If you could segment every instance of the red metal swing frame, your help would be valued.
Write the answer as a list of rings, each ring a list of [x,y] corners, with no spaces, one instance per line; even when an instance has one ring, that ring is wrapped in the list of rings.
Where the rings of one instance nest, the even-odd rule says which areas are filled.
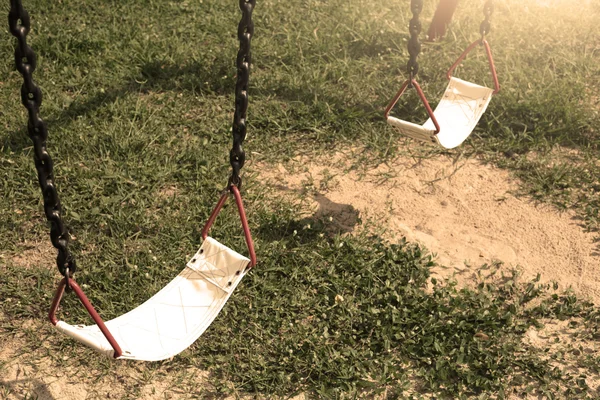
[[[448,80],[450,80],[454,71],[467,56],[477,45],[482,44],[485,49],[489,64],[490,71],[494,84],[494,91],[492,94],[497,94],[500,90],[500,86],[490,46],[486,39],[483,38],[473,42],[469,45],[452,65],[448,71],[446,75]]]
[[[124,353],[107,327],[104,322],[83,291],[73,278],[69,277],[64,277],[60,282],[54,296],[48,315],[50,322],[56,326],[59,322],[56,314],[62,298],[67,287],[70,287],[75,293],[103,334],[113,349],[113,357],[118,358]],[[246,215],[240,191],[235,185],[231,185],[224,191],[212,212],[208,220],[202,230],[202,237],[204,241],[207,237],[210,229],[225,203],[230,193],[233,194],[238,210],[244,233],[246,243],[249,251],[250,263],[247,268],[253,268],[256,264],[257,260],[253,242]]]

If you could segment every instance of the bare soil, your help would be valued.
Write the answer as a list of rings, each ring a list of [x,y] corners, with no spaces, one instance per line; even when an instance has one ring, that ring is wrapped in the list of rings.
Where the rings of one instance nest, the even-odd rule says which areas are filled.
[[[558,211],[554,208],[514,194],[518,189],[518,182],[505,171],[471,159],[454,160],[444,156],[431,159],[420,159],[404,156],[376,168],[352,169],[343,155],[326,158],[298,158],[284,165],[255,168],[261,179],[271,185],[275,195],[302,202],[307,216],[318,218],[329,218],[338,231],[355,234],[365,229],[378,233],[391,242],[399,241],[402,237],[422,244],[434,255],[438,265],[432,270],[433,276],[456,279],[460,286],[476,282],[490,273],[508,273],[516,268],[526,280],[540,274],[543,282],[557,281],[562,288],[571,288],[580,295],[600,304],[600,251],[594,235],[584,230],[574,213]]]

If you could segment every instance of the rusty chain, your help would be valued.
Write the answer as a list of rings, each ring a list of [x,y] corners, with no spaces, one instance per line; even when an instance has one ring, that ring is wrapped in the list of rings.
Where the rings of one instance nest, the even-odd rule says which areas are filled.
[[[229,180],[229,186],[234,185],[241,189],[242,181],[240,176],[240,172],[245,162],[245,153],[242,146],[244,140],[246,136],[247,124],[246,118],[248,105],[248,91],[251,60],[251,40],[254,33],[254,25],[252,19],[252,13],[255,6],[256,0],[239,0],[239,6],[242,12],[242,17],[238,26],[238,37],[240,45],[236,60],[237,72],[237,78],[235,92],[235,109],[232,128],[233,144],[230,154],[230,162],[232,169],[232,174]]]
[[[423,7],[423,0],[411,0],[411,9],[413,16],[409,23],[409,30],[410,36],[407,47],[410,57],[407,66],[407,70],[410,81],[417,76],[419,69],[419,65],[417,59],[421,49],[421,44],[419,37],[422,27],[419,17]]]
[[[30,29],[30,18],[28,13],[23,7],[21,0],[10,0],[9,27],[11,34],[17,38],[18,44],[15,50],[15,60],[16,68],[22,76],[24,81],[21,90],[21,100],[28,112],[28,133],[33,143],[34,153],[34,160],[43,197],[45,215],[51,226],[50,233],[52,245],[58,250],[57,265],[60,272],[63,276],[72,275],[76,269],[75,260],[69,250],[69,234],[62,218],[61,206],[53,175],[53,162],[46,148],[46,142],[48,135],[47,127],[39,112],[42,101],[42,92],[33,79],[33,73],[36,68],[36,55],[31,47],[27,43],[26,39]]]
[[[487,0],[484,6],[483,12],[485,17],[481,24],[480,25],[480,31],[482,38],[483,39],[484,39],[486,35],[490,32],[491,28],[490,18],[494,10],[494,5],[493,0]]]

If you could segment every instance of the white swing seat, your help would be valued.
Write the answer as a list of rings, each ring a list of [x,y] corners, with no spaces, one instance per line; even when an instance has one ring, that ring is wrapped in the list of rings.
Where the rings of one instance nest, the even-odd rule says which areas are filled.
[[[211,238],[207,237],[199,250],[177,277],[142,305],[123,315],[105,323],[111,333],[123,352],[120,359],[129,359],[143,361],[157,361],[170,358],[183,351],[199,338],[214,320],[246,273],[246,268],[250,260]],[[59,320],[55,327],[75,339],[112,358],[114,354],[114,350],[97,325],[87,326],[74,326]]]
[[[423,141],[437,143],[447,149],[455,148],[464,142],[474,129],[489,104],[494,90],[486,87],[482,86],[453,77],[451,78],[442,99],[436,108],[434,114],[441,130],[436,134],[434,124],[430,117],[422,126],[390,116],[387,117],[387,122],[404,135]]]

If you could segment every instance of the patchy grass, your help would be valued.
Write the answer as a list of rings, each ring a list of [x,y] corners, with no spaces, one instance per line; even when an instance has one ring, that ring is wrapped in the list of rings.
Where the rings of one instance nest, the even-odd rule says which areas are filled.
[[[247,277],[214,325],[192,348],[171,362],[174,368],[208,368],[215,392],[288,396],[301,391],[328,398],[346,398],[384,393],[389,398],[432,394],[450,398],[533,393],[574,398],[597,397],[597,389],[580,376],[554,366],[543,351],[522,345],[523,334],[543,318],[583,320],[582,334],[594,339],[598,333],[597,309],[571,295],[508,277],[483,283],[476,290],[459,289],[449,282],[426,287],[431,260],[423,250],[408,243],[386,244],[380,238],[330,236],[326,221],[314,221],[308,230],[292,204],[268,205],[260,183],[248,175],[244,193],[261,265]],[[200,244],[200,230],[227,179],[227,164],[235,68],[237,8],[236,1],[123,1],[113,4],[75,0],[49,3],[38,0],[25,2],[33,18],[30,42],[39,55],[37,77],[46,98],[42,110],[51,131],[48,143],[80,268],[77,278],[104,317],[111,318],[140,304],[174,276]],[[367,148],[356,164],[389,159],[400,151],[421,146],[401,138],[383,122],[382,109],[404,78],[408,15],[407,1],[312,0],[294,3],[259,0],[255,14],[256,27],[247,148],[250,161],[283,161],[298,154],[322,154],[343,146]],[[552,7],[510,0],[497,5],[490,38],[503,88],[469,142],[453,154],[477,155],[514,171],[524,181],[523,191],[540,200],[576,210],[587,228],[597,231],[600,188],[597,90],[599,86],[598,5],[590,3],[575,10],[566,2],[552,2]],[[22,269],[16,257],[47,234],[25,123],[25,113],[18,101],[19,76],[12,66],[13,40],[0,41],[1,62],[0,111],[5,129],[0,133],[1,255],[3,282],[0,291],[3,335],[12,335],[24,320],[44,317],[56,279],[52,257]],[[476,38],[481,14],[478,4],[462,4],[446,41],[424,46],[419,79],[430,99],[443,92],[445,70],[468,43]],[[103,375],[118,368],[65,338],[51,334],[48,355],[60,365],[64,353],[75,366],[92,366]],[[243,236],[230,206],[218,220],[213,235],[234,248],[243,249]],[[484,55],[476,53],[459,71],[459,77],[489,83]],[[425,115],[411,92],[394,112],[417,122]],[[87,319],[72,296],[66,296],[64,317],[78,323]],[[581,352],[578,362],[589,376],[599,373],[598,357]],[[29,351],[41,350],[33,332],[25,337]],[[428,0],[422,16],[430,16],[436,3]]]

